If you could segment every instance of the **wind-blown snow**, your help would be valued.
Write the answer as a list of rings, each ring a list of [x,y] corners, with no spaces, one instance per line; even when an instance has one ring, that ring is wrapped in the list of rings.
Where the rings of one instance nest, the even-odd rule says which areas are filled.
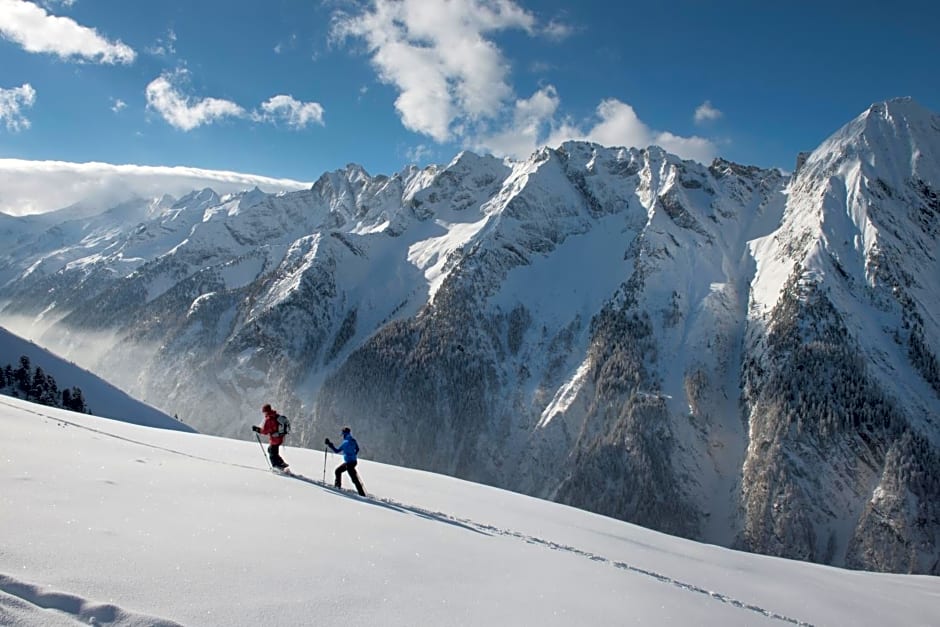
[[[21,356],[29,357],[31,369],[40,366],[44,372],[54,378],[60,389],[79,387],[87,405],[96,415],[153,427],[184,431],[193,431],[193,429],[162,412],[133,398],[91,373],[0,327],[0,367],[10,364],[17,368]]]
[[[318,451],[285,448],[284,456],[306,479],[273,476],[257,443],[148,428],[40,406],[0,396],[0,432],[3,438],[0,531],[6,540],[0,562],[0,624],[227,625],[341,624],[346,625],[550,625],[699,624],[929,625],[935,621],[940,578],[871,574],[742,553],[675,538],[564,506],[441,476],[363,461],[359,469],[373,498],[363,499],[321,486],[324,458]],[[359,433],[360,442],[368,452],[368,434]],[[333,455],[327,461],[328,471],[339,462]]]

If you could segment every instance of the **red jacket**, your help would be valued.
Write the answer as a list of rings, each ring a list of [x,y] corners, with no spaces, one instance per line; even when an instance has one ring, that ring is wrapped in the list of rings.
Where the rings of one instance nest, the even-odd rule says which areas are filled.
[[[279,445],[283,443],[284,437],[276,434],[279,429],[279,424],[277,418],[277,414],[266,415],[265,420],[260,432],[262,434],[268,435],[270,444],[275,445]]]

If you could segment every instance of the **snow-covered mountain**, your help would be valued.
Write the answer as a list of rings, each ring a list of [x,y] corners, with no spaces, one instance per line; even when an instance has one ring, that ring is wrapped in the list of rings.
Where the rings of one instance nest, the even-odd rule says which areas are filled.
[[[192,428],[156,409],[131,397],[119,389],[73,363],[62,359],[39,346],[21,338],[0,327],[0,368],[10,364],[16,367],[22,357],[26,357],[33,369],[39,368],[46,376],[51,376],[61,388],[77,388],[82,392],[88,411],[98,416],[156,428],[193,432]]]
[[[0,224],[3,321],[115,380],[125,389],[206,432],[244,437],[265,401],[293,418],[295,442],[315,449],[341,423],[354,424],[369,458],[453,475],[559,501],[683,536],[771,554],[867,569],[940,574],[940,307],[940,274],[936,258],[940,184],[940,118],[908,99],[876,104],[801,159],[793,176],[718,160],[706,167],[651,148],[639,150],[572,142],[513,164],[464,152],[447,165],[372,177],[356,165],[323,176],[307,191],[275,195],[255,191],[221,197],[207,189],[177,200],[131,201],[101,214],[41,224],[6,217]]]
[[[284,454],[302,478],[274,477],[256,443],[137,426],[0,397],[0,439],[5,467],[0,477],[0,534],[6,539],[0,564],[0,625],[110,625],[114,627],[201,625],[249,626],[322,624],[354,626],[472,625],[617,626],[632,623],[647,625],[934,625],[940,577],[856,572],[740,552],[681,539],[569,507],[439,475],[362,460],[360,470],[371,496],[366,499],[322,485],[323,452],[288,448]],[[327,471],[340,461],[331,454]]]
[[[743,472],[746,545],[761,551],[860,567],[940,573],[940,401],[940,266],[937,258],[940,218],[940,118],[906,98],[875,105],[824,142],[795,174],[781,226],[772,236],[751,242],[757,264],[751,299],[752,313],[743,372],[745,409],[749,431],[748,453]]]

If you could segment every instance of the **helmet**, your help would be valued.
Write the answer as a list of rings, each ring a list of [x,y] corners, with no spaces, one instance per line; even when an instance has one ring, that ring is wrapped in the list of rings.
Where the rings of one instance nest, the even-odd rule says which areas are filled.
[[[351,431],[349,427],[343,427],[342,432],[343,435],[349,434]]]

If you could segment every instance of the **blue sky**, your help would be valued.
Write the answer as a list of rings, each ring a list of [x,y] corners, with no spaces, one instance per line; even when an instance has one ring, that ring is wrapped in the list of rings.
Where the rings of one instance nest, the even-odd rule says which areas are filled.
[[[675,0],[668,2],[524,0],[286,0],[254,1],[0,0],[0,158],[203,168],[306,181],[355,161],[374,174],[393,174],[409,163],[446,163],[461,149],[522,158],[541,145],[586,138],[610,145],[661,145],[682,156],[706,161],[716,155],[747,164],[792,168],[798,151],[810,149],[873,102],[907,95],[940,112],[938,9],[930,2],[830,2],[787,2]]]

